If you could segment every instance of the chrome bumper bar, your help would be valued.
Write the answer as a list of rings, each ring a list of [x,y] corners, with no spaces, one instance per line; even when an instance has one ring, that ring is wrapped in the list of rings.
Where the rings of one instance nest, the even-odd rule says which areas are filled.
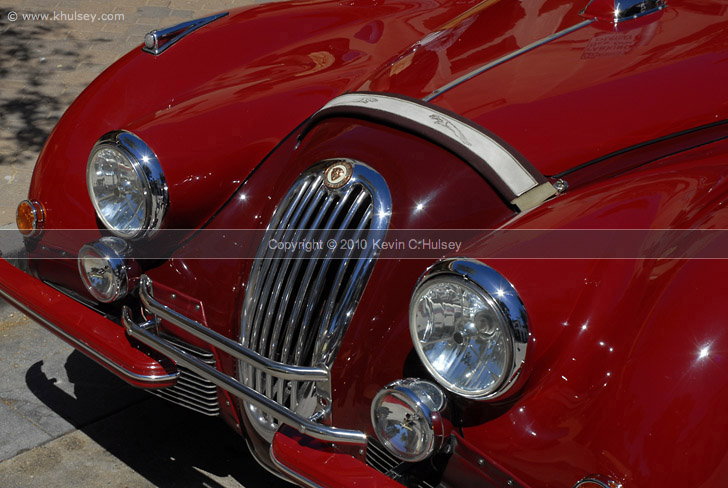
[[[210,381],[233,395],[254,405],[280,421],[312,437],[329,442],[339,442],[357,444],[367,444],[366,435],[360,431],[340,429],[323,425],[312,420],[304,418],[230,376],[202,362],[156,334],[156,320],[152,319],[142,324],[134,323],[129,307],[124,307],[122,314],[122,321],[129,335]],[[267,373],[283,379],[301,381],[328,381],[328,371],[323,368],[292,366],[276,362],[264,357],[234,341],[175,311],[154,299],[151,278],[142,275],[140,286],[140,298],[146,310],[158,317],[167,321],[218,349]]]

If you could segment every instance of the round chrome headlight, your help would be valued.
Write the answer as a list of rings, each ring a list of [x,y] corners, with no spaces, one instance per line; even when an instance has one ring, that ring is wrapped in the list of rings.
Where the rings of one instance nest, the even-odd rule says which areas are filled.
[[[104,303],[109,303],[125,297],[133,287],[135,280],[138,276],[131,260],[127,258],[129,251],[128,245],[124,240],[114,237],[104,237],[97,241],[86,245],[80,249],[78,257],[78,266],[82,281],[92,296],[97,300]]]
[[[446,399],[439,387],[429,382],[417,379],[403,379],[393,383],[378,392],[371,405],[371,419],[376,434],[383,446],[395,456],[405,461],[412,462],[420,461],[427,458],[441,446],[446,435],[444,423],[440,413],[445,407]]]
[[[463,397],[481,400],[498,398],[511,389],[519,376],[525,358],[529,334],[525,308],[512,285],[496,271],[476,260],[453,259],[438,263],[428,270],[417,285],[410,304],[410,332],[417,353],[431,374],[443,387]]]
[[[149,235],[160,227],[168,205],[168,188],[160,165],[154,152],[140,139],[132,133],[121,131],[116,131],[107,134],[100,139],[91,151],[87,168],[87,184],[90,197],[99,218],[105,227],[115,235],[124,238],[137,238]]]

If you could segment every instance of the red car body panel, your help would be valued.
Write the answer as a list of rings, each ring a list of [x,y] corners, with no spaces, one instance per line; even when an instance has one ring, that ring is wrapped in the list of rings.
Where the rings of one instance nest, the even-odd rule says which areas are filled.
[[[101,236],[86,188],[86,159],[95,141],[109,130],[126,129],[143,138],[157,153],[168,181],[171,205],[165,228],[183,230],[168,259],[144,269],[170,307],[172,293],[184,298],[180,311],[227,337],[238,340],[243,298],[256,249],[281,199],[303,171],[323,159],[345,157],[367,162],[386,179],[392,194],[391,234],[408,229],[463,232],[463,247],[418,259],[384,252],[375,267],[331,369],[333,425],[372,434],[370,404],[381,387],[401,378],[428,376],[413,349],[409,328],[409,301],[420,275],[438,258],[467,256],[483,260],[509,279],[521,295],[532,325],[524,387],[512,398],[494,403],[452,398],[456,448],[442,478],[446,486],[499,486],[570,487],[589,474],[600,473],[631,487],[716,487],[728,476],[726,423],[719,413],[728,401],[728,340],[723,327],[726,261],[720,259],[721,235],[713,243],[698,231],[725,229],[728,87],[728,52],[726,6],[718,2],[673,1],[660,12],[617,25],[601,21],[586,23],[542,45],[538,41],[583,23],[582,3],[556,1],[537,6],[503,0],[477,3],[419,2],[310,2],[266,5],[238,11],[200,30],[159,56],[132,52],[107,70],[66,113],[41,153],[29,195],[47,206],[47,231],[31,252],[38,258],[65,251],[74,256],[80,246]],[[361,90],[382,91],[423,98],[476,122],[517,148],[543,174],[567,179],[569,191],[522,214],[503,201],[477,172],[446,150],[413,134],[355,118],[336,117],[317,124],[299,146],[296,127],[341,92]],[[381,486],[392,484],[345,448],[339,452],[290,432],[276,434],[272,450],[282,464],[326,486]],[[0,291],[22,287],[12,298],[77,337],[88,336],[57,304],[74,301],[0,262]],[[94,349],[144,371],[167,371],[156,359],[130,347],[119,326],[103,319]],[[45,260],[34,263],[36,273],[71,290],[83,291],[75,266]],[[216,349],[217,367],[234,378],[238,360]],[[163,321],[161,327],[202,348],[206,343]],[[437,95],[432,92],[491,63],[492,67]],[[234,400],[223,414],[232,425],[245,423]],[[259,457],[267,458],[267,444],[248,433]],[[71,236],[53,229],[93,229]],[[167,87],[141,86],[150,76]],[[613,229],[645,231],[635,238]],[[28,301],[40,289],[45,300]],[[108,344],[125,344],[114,354]],[[521,48],[518,57],[498,62]],[[97,315],[75,304],[84,316]]]
[[[725,6],[713,5],[713,10],[722,15],[718,18],[701,2],[672,2],[670,7],[657,14],[618,27],[597,22],[537,48],[486,72],[435,98],[433,102],[461,114],[494,132],[518,149],[545,175],[557,175],[575,166],[628,147],[726,119],[728,115],[728,86],[713,83],[728,76],[728,39],[720,34],[728,25]]]
[[[86,162],[93,144],[107,131],[122,129],[131,130],[149,143],[156,154],[165,154],[163,165],[172,203],[165,228],[195,228],[204,223],[232,194],[269,151],[308,116],[337,94],[356,88],[372,68],[439,25],[478,2],[388,2],[375,8],[368,2],[315,1],[265,5],[237,11],[195,32],[194,42],[181,42],[157,58],[139,50],[129,53],[98,77],[65,113],[62,121],[53,131],[38,160],[30,194],[46,203],[49,229],[89,229],[97,226],[85,182]],[[85,120],[95,120],[94,127],[86,127]],[[68,203],[68,193],[79,197]],[[198,198],[199,194],[209,195],[203,202]]]
[[[318,486],[329,488],[348,487],[366,487],[375,486],[383,488],[398,488],[402,485],[374,469],[367,466],[362,467],[362,463],[351,455],[332,448],[322,443],[311,442],[310,438],[293,432],[288,435],[278,431],[275,436],[271,448],[272,453],[278,464],[297,476],[296,481],[307,484],[314,483]]]
[[[661,229],[725,229],[728,217],[724,205],[726,190],[724,159],[728,145],[723,141],[663,160],[659,164],[570,194],[545,205],[510,225],[521,228],[556,229],[572,228],[605,229],[605,240],[613,229],[653,229],[643,244],[644,257],[626,260],[503,260],[492,264],[516,282],[534,324],[533,371],[526,393],[505,412],[489,417],[476,409],[473,425],[463,427],[465,439],[476,439],[488,454],[534,486],[559,486],[566,471],[612,473],[627,486],[713,486],[720,477],[725,462],[724,421],[711,415],[727,399],[725,362],[728,344],[721,318],[726,305],[715,297],[716,291],[726,289],[720,278],[725,271],[725,260],[693,259],[710,242],[689,232],[674,240]],[[546,287],[541,279],[531,286],[534,276],[549,276]],[[614,237],[614,246],[620,246],[619,237]],[[466,254],[479,255],[475,248]]]

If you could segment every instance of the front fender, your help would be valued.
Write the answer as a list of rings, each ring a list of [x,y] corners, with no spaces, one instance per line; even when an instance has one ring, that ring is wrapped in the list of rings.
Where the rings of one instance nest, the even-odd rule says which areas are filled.
[[[45,203],[48,229],[96,228],[96,223],[85,181],[86,162],[94,142],[107,131],[123,129],[135,132],[157,153],[169,185],[170,207],[164,227],[195,229],[205,223],[284,136],[333,97],[357,85],[376,66],[432,28],[475,3],[459,3],[412,1],[374,2],[308,1],[270,4],[231,11],[229,15],[204,26],[156,56],[135,49],[102,73],[67,110],[42,151],[30,186],[30,197]]]
[[[617,178],[571,192],[513,221],[505,229],[568,229],[571,236],[600,232],[618,258],[601,255],[591,257],[576,241],[572,244],[586,254],[570,260],[558,249],[541,248],[540,254],[487,262],[513,282],[527,307],[535,340],[528,354],[533,373],[518,400],[495,410],[462,403],[464,438],[478,441],[485,455],[502,463],[506,469],[533,486],[569,486],[590,473],[600,473],[621,481],[626,486],[689,486],[706,488],[725,478],[726,422],[721,407],[728,402],[728,376],[725,365],[728,349],[725,319],[728,313],[723,276],[728,270],[724,259],[707,259],[703,253],[722,240],[722,232],[707,236],[694,229],[725,229],[728,219],[724,204],[728,194],[725,178],[725,156],[728,146],[724,141],[679,154]],[[631,258],[624,256],[620,233],[612,229],[648,229]],[[467,253],[485,255],[483,241]]]

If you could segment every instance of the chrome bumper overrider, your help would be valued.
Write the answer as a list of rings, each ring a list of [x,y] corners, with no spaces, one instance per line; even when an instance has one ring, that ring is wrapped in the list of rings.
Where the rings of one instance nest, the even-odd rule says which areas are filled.
[[[341,429],[320,424],[314,420],[302,417],[228,375],[208,365],[156,334],[157,320],[153,318],[141,324],[134,323],[129,307],[123,307],[122,320],[129,335],[212,382],[233,395],[254,405],[280,421],[310,436],[324,441],[363,444],[367,443],[366,435],[359,431]],[[323,368],[294,366],[280,363],[268,359],[232,340],[179,313],[156,300],[153,296],[152,280],[148,277],[142,276],[139,289],[139,294],[144,308],[156,317],[163,319],[237,359],[245,362],[262,371],[280,378],[302,381],[329,381],[329,372]]]

